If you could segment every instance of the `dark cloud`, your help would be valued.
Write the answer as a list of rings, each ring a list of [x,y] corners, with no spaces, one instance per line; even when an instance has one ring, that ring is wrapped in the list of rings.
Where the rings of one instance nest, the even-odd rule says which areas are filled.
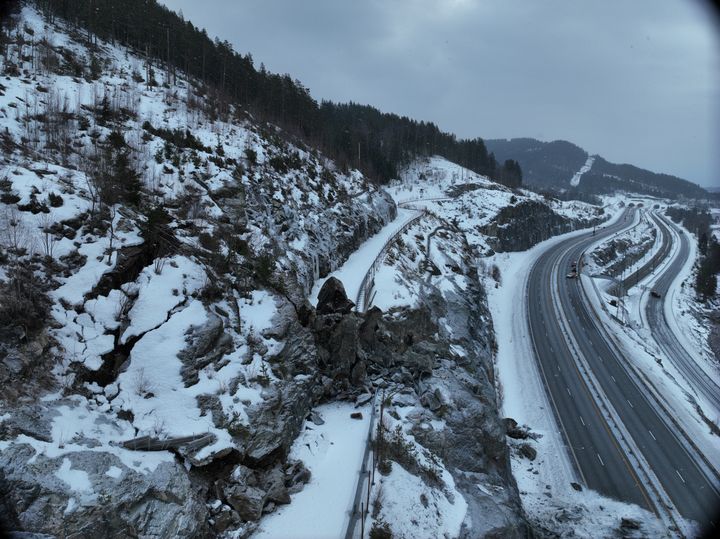
[[[169,7],[220,38],[229,40],[241,53],[251,52],[256,63],[301,80],[316,98],[372,104],[380,109],[436,122],[442,128],[464,137],[481,136],[485,138],[531,136],[546,140],[564,138],[615,161],[631,163],[680,176],[707,185],[720,184],[720,132],[720,43],[718,23],[705,5],[692,0],[606,0],[602,2],[580,2],[569,0],[212,0],[163,0]]]

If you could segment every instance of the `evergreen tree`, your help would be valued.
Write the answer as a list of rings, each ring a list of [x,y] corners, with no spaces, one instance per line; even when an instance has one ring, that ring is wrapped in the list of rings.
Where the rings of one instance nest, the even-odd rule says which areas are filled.
[[[339,104],[328,102],[317,103],[303,85],[286,74],[282,75],[268,72],[263,65],[256,70],[251,56],[238,54],[227,41],[211,40],[205,30],[201,30],[155,0],[54,0],[31,0],[49,15],[58,16],[85,30],[84,34],[93,45],[98,38],[126,46],[147,58],[146,84],[153,85],[153,64],[163,66],[170,78],[179,69],[208,86],[202,90],[207,102],[213,104],[217,114],[226,114],[233,103],[242,118],[245,110],[259,120],[273,123],[281,127],[287,135],[320,149],[344,168],[357,168],[376,181],[383,183],[397,176],[398,168],[417,156],[440,155],[469,169],[515,187],[521,185],[522,175],[516,161],[500,168],[480,138],[458,140],[454,135],[442,131],[434,124],[382,112],[372,107],[353,103]],[[109,112],[104,102],[100,113],[101,121],[110,121]],[[122,157],[117,167],[124,167]],[[96,65],[91,74],[98,74]]]

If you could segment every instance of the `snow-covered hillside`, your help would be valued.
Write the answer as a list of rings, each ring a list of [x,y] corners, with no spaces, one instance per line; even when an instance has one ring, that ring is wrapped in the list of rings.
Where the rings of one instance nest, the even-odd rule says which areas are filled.
[[[343,169],[303,142],[226,101],[221,93],[134,51],[97,40],[59,19],[51,22],[26,5],[0,59],[0,335],[0,486],[12,502],[0,501],[13,529],[79,536],[240,536],[292,529],[287,519],[313,505],[316,494],[332,498],[333,518],[308,534],[343,535],[347,523],[369,422],[351,411],[368,412],[371,395],[387,393],[377,432],[388,435],[383,474],[369,494],[376,509],[366,516],[367,527],[390,528],[397,537],[456,535],[472,530],[521,537],[528,531],[510,468],[504,423],[498,413],[494,381],[495,337],[484,288],[502,277],[484,258],[496,251],[523,249],[552,235],[602,220],[601,209],[578,202],[559,202],[522,189],[512,190],[439,157],[414,160],[385,191],[356,171]],[[351,312],[350,301],[365,293],[362,312]]]
[[[269,362],[286,344],[274,321],[296,300],[308,293],[320,271],[332,271],[369,235],[395,216],[395,204],[355,171],[341,172],[332,162],[270,126],[255,124],[247,113],[224,104],[213,91],[181,76],[173,77],[129,51],[106,43],[89,46],[84,36],[60,21],[50,24],[27,6],[0,65],[0,119],[4,152],[0,161],[0,275],[3,298],[3,355],[8,357],[0,371],[7,401],[2,413],[1,468],[11,481],[28,481],[56,468],[63,478],[84,475],[83,486],[64,480],[46,485],[47,495],[67,500],[65,510],[42,525],[59,530],[59,519],[88,519],[99,499],[144,483],[171,496],[157,474],[179,474],[177,453],[197,467],[218,459],[231,463],[246,453],[257,459],[291,443],[301,424],[289,426],[279,419],[270,427],[286,430],[285,438],[272,439],[256,422],[282,393],[312,386],[307,376],[287,379]],[[205,526],[205,496],[174,493],[188,502],[164,502],[148,516],[163,536],[184,522],[189,533]],[[197,522],[173,521],[179,511],[197,516]],[[112,481],[93,463],[103,458]],[[26,511],[18,517],[29,526],[35,517]],[[33,404],[21,404],[40,392],[44,397]],[[160,442],[161,451],[136,451]]]

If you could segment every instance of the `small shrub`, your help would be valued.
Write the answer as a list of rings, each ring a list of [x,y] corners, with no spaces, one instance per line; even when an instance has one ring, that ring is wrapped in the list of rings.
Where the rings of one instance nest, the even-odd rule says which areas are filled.
[[[0,202],[4,203],[5,204],[14,204],[20,201],[21,199],[20,197],[12,193],[4,193],[0,194]]]
[[[388,523],[381,521],[376,521],[371,529],[369,533],[369,539],[392,539],[393,535],[390,527]]]
[[[288,168],[286,160],[282,155],[276,155],[270,158],[269,163],[278,173],[283,174],[287,172]]]
[[[491,269],[491,275],[494,281],[498,283],[499,285],[501,282],[501,274],[500,270],[498,266],[493,264],[493,265]]]
[[[51,302],[46,293],[44,285],[31,269],[26,266],[18,266],[8,270],[8,281],[0,285],[0,296],[2,300],[0,304],[0,327],[23,326],[29,333],[43,328],[48,316]]]
[[[275,260],[269,255],[262,255],[256,259],[255,274],[259,282],[267,284],[270,280],[275,269]]]
[[[63,205],[63,200],[62,196],[57,194],[53,192],[48,195],[48,201],[51,207],[55,208],[60,207]]]
[[[214,235],[204,232],[200,233],[198,237],[201,247],[210,251],[217,251],[220,247],[220,240]]]
[[[392,470],[392,462],[388,459],[384,458],[378,462],[378,470],[381,474],[382,475],[386,476],[390,474]]]
[[[254,149],[246,148],[245,151],[245,155],[249,165],[255,165],[257,162],[257,153]]]

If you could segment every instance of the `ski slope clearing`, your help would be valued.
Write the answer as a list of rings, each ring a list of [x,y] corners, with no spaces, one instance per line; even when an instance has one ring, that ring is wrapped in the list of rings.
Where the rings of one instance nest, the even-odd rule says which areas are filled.
[[[584,174],[590,171],[595,160],[595,156],[588,156],[586,163],[582,166],[580,170],[574,174],[570,181],[570,186],[576,187],[579,185],[581,178]]]

